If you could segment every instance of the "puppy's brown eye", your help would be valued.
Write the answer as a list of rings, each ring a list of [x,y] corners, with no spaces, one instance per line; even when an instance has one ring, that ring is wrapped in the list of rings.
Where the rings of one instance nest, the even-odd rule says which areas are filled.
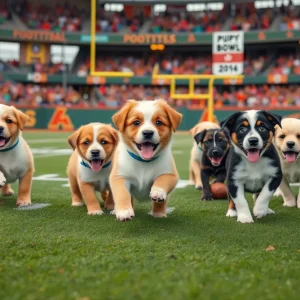
[[[6,123],[12,123],[12,120],[8,118],[6,119]]]
[[[284,139],[286,136],[283,134],[279,136],[280,139]]]
[[[297,138],[300,139],[300,134],[297,134]]]
[[[159,120],[157,120],[156,123],[157,126],[162,126],[164,124]]]
[[[102,140],[101,143],[103,145],[107,144],[108,142],[104,140]]]
[[[140,121],[139,120],[135,120],[133,123],[134,126],[139,126],[140,125]]]
[[[83,144],[85,145],[89,145],[90,142],[86,140],[86,142],[85,140]]]

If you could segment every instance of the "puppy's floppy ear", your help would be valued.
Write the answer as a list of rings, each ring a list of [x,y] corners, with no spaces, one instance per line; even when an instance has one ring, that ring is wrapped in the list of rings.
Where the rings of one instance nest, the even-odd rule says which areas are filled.
[[[79,135],[81,131],[81,127],[71,135],[68,138],[68,142],[72,148],[74,150],[75,150],[77,146],[77,142]]]
[[[128,100],[121,110],[114,114],[112,118],[113,122],[117,128],[121,132],[123,132],[125,128],[126,119],[130,110],[136,105],[137,105],[138,101],[134,100]]]
[[[262,111],[262,112],[267,118],[272,125],[273,125],[274,129],[277,128],[274,126],[278,125],[281,129],[282,128],[281,123],[282,117],[276,114],[271,113],[266,111]]]
[[[18,125],[21,131],[23,131],[25,125],[28,120],[29,120],[29,116],[28,116],[21,111],[12,106],[13,111],[15,116],[17,120]]]
[[[194,139],[196,142],[198,144],[202,142],[206,134],[207,130],[204,130],[198,133],[194,136]]]
[[[222,131],[225,127],[226,128],[231,132],[235,123],[236,119],[243,113],[241,112],[237,112],[235,113],[225,120],[220,123]]]
[[[180,124],[182,120],[182,114],[179,113],[169,105],[166,101],[162,100],[155,100],[157,101],[162,105],[166,112],[171,124],[173,132],[174,130],[174,133]]]

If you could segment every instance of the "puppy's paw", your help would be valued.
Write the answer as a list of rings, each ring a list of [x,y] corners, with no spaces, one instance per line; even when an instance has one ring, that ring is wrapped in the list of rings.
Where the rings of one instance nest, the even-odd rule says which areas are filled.
[[[155,218],[167,218],[167,216],[166,212],[155,212],[151,211],[149,214]]]
[[[227,217],[236,217],[237,215],[237,211],[233,209],[228,209],[227,213],[226,214]]]
[[[84,206],[84,203],[82,202],[77,202],[73,201],[72,204],[73,207],[79,207]]]
[[[196,184],[195,187],[196,189],[201,190],[203,189],[202,185],[200,184]]]
[[[116,215],[116,214],[115,210],[111,210],[109,213],[111,214],[109,215]]]
[[[1,193],[5,196],[9,196],[14,195],[14,193],[13,189],[9,188],[10,189],[7,189]]]
[[[237,221],[241,223],[252,223],[254,222],[252,217],[251,214],[244,213],[240,213],[239,215],[238,213]]]
[[[134,212],[132,208],[128,208],[130,209],[120,210],[115,210],[115,213],[117,220],[122,221],[128,221],[132,219],[135,215]]]
[[[281,191],[278,189],[277,189],[274,194],[273,197],[281,197],[282,195]]]
[[[101,210],[94,210],[96,211],[91,211],[86,214],[90,215],[102,215],[105,213]]]
[[[300,208],[300,199],[298,199],[297,202],[297,208]]]
[[[151,197],[152,201],[157,202],[164,202],[167,198],[167,194],[162,188],[156,187],[152,187],[150,193],[150,199]]]
[[[207,193],[203,194],[202,198],[200,199],[203,201],[211,201],[213,198],[212,194],[210,193],[205,194]]]
[[[288,207],[295,207],[296,205],[296,201],[295,197],[291,196],[292,197],[287,197],[282,200],[284,200],[283,205],[283,206]]]
[[[17,200],[16,206],[19,207],[30,206],[31,204],[31,200],[25,201],[21,200]]]
[[[269,214],[271,214],[275,213],[275,212],[267,207],[255,207],[254,205],[253,212],[254,216],[258,218],[261,218]]]

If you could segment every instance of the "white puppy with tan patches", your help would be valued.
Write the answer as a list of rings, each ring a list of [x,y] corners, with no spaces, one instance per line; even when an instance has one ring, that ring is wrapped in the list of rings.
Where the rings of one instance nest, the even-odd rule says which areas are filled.
[[[283,197],[283,205],[285,206],[292,207],[296,206],[296,200],[295,196],[290,187],[290,183],[300,183],[300,162],[299,158],[300,148],[300,120],[295,118],[284,118],[281,123],[282,127],[276,126],[276,130],[274,140],[274,144],[279,155],[283,174],[283,178],[279,187],[275,195]],[[297,198],[297,207],[300,208],[300,189]]]
[[[129,100],[122,109],[113,116],[113,121],[120,132],[119,135],[120,139],[115,153],[112,171],[110,177],[110,183],[115,203],[115,210],[116,218],[122,221],[129,220],[134,217],[133,202],[133,197],[140,200],[148,199],[152,199],[152,208],[151,215],[155,217],[166,217],[167,198],[169,194],[175,187],[178,180],[178,176],[171,149],[172,132],[176,130],[180,123],[182,116],[172,108],[164,100],[146,101],[141,101]]]
[[[112,155],[115,149],[118,139],[118,132],[110,125],[99,123],[92,123],[81,127],[68,138],[68,141],[74,151],[71,156],[68,165],[67,170],[72,196],[72,206],[82,206],[84,198],[88,211],[88,215],[102,215],[103,213],[96,195],[96,191],[100,192],[104,203],[104,207],[109,210],[113,210],[114,204],[109,184],[109,177],[111,170],[111,163]]]
[[[29,117],[22,112],[11,106],[1,105],[0,106],[0,170],[3,174],[5,179],[1,184],[5,183],[2,189],[3,194],[8,196],[15,194],[10,185],[10,184],[19,179],[19,187],[17,201],[17,206],[26,206],[31,204],[31,188],[34,169],[33,157],[28,145],[21,135],[21,131],[23,130],[25,124]],[[0,177],[0,184],[2,179]]]

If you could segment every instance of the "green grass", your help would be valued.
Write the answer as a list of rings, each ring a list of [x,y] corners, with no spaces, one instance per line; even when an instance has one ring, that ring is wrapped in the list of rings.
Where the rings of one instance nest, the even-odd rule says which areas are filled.
[[[191,187],[176,190],[172,195],[169,206],[175,206],[175,211],[166,219],[154,219],[148,215],[151,205],[150,201],[136,204],[136,216],[133,221],[125,223],[117,222],[113,216],[107,214],[103,216],[87,216],[85,207],[72,208],[69,189],[61,186],[66,182],[34,181],[32,197],[34,203],[52,203],[49,207],[32,211],[14,210],[16,197],[1,198],[0,215],[0,299],[20,299],[24,300],[41,299],[205,299],[298,299],[300,291],[299,279],[300,275],[300,237],[299,233],[300,219],[300,211],[295,208],[283,208],[280,199],[272,199],[270,207],[277,212],[251,224],[238,224],[236,219],[225,218],[227,201],[200,202],[200,192]],[[64,140],[68,134],[60,133],[26,133],[25,136],[32,148],[67,149],[68,145]],[[46,174],[57,174],[61,177],[66,177],[65,173],[68,156],[55,156],[49,157],[36,155],[35,160],[36,172],[35,176]],[[188,135],[180,134],[175,137],[176,160],[181,179],[188,179],[189,154],[192,142]],[[269,252],[265,250],[268,245],[274,246],[276,250]],[[49,143],[44,143],[39,139],[56,139]]]

